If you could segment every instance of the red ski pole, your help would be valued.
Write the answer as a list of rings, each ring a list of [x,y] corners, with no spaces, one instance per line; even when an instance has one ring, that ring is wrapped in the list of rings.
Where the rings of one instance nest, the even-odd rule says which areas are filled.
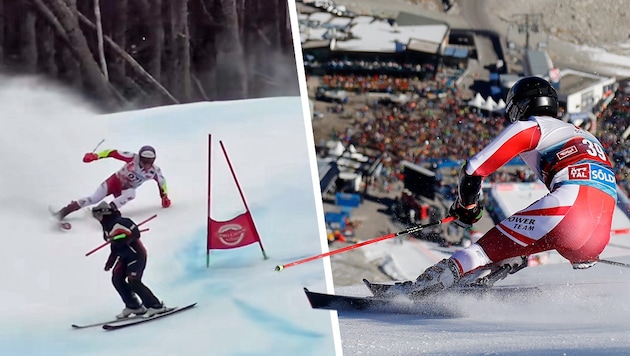
[[[332,251],[282,265],[278,265],[275,267],[275,271],[281,271],[286,268],[301,264],[336,254],[377,242],[406,234],[416,233],[425,228],[450,222],[456,219],[452,216],[448,216],[440,220],[434,221],[424,225],[417,225],[396,233],[386,235],[369,240]]]
[[[90,255],[111,243],[111,240],[109,240],[104,243],[90,251],[85,254],[86,257]],[[140,226],[149,221],[157,217],[157,214],[155,214],[150,217],[139,223],[138,226]],[[144,232],[149,231],[148,227],[147,229],[140,230],[140,232]]]

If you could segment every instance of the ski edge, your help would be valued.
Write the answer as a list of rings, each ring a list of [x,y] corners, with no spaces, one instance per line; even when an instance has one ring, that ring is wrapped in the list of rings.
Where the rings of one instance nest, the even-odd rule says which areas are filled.
[[[142,317],[132,320],[127,323],[111,323],[103,324],[102,327],[105,330],[110,331],[117,330],[128,327],[151,321],[177,313],[183,311],[191,309],[197,305],[197,301],[188,305],[181,307],[176,307],[169,311],[150,317],[146,318]]]

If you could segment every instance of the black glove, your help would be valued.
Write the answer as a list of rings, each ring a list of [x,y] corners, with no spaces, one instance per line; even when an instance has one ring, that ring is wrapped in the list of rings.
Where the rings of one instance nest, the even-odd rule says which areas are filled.
[[[457,198],[449,210],[449,215],[456,217],[455,224],[463,228],[470,228],[473,224],[481,219],[482,215],[482,209],[476,203],[473,208],[467,209],[460,204],[459,198]]]

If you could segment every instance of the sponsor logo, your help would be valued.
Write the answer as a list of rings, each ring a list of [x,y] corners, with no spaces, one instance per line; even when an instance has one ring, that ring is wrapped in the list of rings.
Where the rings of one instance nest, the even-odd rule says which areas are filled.
[[[579,164],[581,165],[570,166],[568,167],[569,179],[572,180],[588,180],[596,182],[611,187],[615,190],[616,182],[614,173],[609,169],[597,165],[589,164]]]
[[[599,181],[606,184],[615,184],[616,182],[614,174],[609,170],[600,168],[595,168],[597,169],[592,169],[591,174],[591,179],[594,180]]]
[[[527,218],[515,216],[511,216],[506,219],[507,222],[513,223],[513,224],[512,228],[516,230],[529,231],[533,231],[535,227],[536,220],[533,218]]]
[[[591,168],[589,164],[580,164],[582,165],[578,165],[570,166],[568,167],[569,179],[573,180],[577,179],[579,180],[583,180],[590,179],[590,168]]]
[[[567,157],[576,153],[578,153],[578,151],[577,147],[573,145],[573,146],[568,147],[558,152],[556,155],[559,161]]]
[[[234,246],[239,245],[245,236],[246,231],[241,225],[237,224],[228,224],[221,227],[217,232],[218,236],[222,243],[228,246]]]

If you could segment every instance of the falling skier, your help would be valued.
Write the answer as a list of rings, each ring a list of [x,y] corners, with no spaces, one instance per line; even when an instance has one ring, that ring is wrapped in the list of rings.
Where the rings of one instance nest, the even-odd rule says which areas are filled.
[[[476,242],[425,270],[416,280],[400,283],[389,289],[388,294],[400,293],[422,295],[424,291],[438,291],[458,283],[467,273],[492,264],[509,267],[510,274],[527,266],[527,256],[544,251],[554,250],[571,262],[574,269],[586,269],[596,264],[601,253],[609,241],[613,214],[617,197],[615,176],[612,170],[610,161],[600,143],[592,134],[571,124],[558,120],[558,98],[555,89],[544,79],[537,77],[527,77],[516,82],[507,94],[506,117],[510,124],[490,144],[468,160],[461,170],[458,194],[449,212],[459,226],[469,227],[481,218],[482,210],[478,203],[480,188],[483,179],[517,156],[521,157],[551,192],[524,209],[504,219]]]
[[[112,283],[125,305],[123,311],[115,317],[120,319],[135,315],[141,315],[149,317],[169,311],[164,305],[142,281],[142,277],[147,261],[147,252],[140,239],[140,231],[135,222],[125,217],[111,204],[103,201],[91,210],[93,217],[99,221],[103,229],[103,236],[106,241],[110,241],[111,251],[104,268],[105,272],[112,270]]]
[[[162,208],[167,208],[172,204],[168,196],[166,181],[160,168],[154,164],[156,157],[155,149],[151,146],[142,146],[137,154],[132,152],[122,151],[114,149],[105,150],[97,153],[94,152],[86,153],[83,158],[83,162],[88,163],[96,160],[110,157],[125,162],[124,166],[100,184],[94,193],[90,196],[72,201],[60,210],[53,213],[54,217],[59,221],[61,229],[67,229],[71,228],[70,224],[64,221],[65,217],[71,213],[84,207],[96,204],[109,195],[113,195],[116,198],[111,202],[115,208],[119,209],[124,205],[135,198],[136,189],[145,182],[152,179],[157,182],[161,199]]]

